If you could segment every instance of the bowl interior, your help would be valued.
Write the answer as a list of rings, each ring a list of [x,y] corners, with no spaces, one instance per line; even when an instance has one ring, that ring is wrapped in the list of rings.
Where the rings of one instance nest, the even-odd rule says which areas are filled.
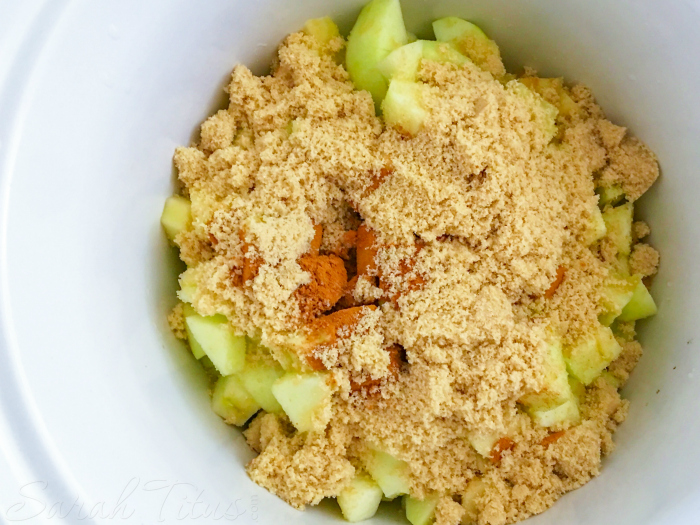
[[[101,2],[36,2],[0,85],[0,385],[2,449],[16,488],[0,496],[8,520],[36,513],[39,504],[9,507],[30,497],[45,503],[83,501],[85,510],[102,508],[87,522],[109,521],[109,512],[146,522],[191,519],[211,521],[318,523],[342,519],[332,501],[302,515],[247,479],[243,466],[252,456],[238,430],[226,426],[210,411],[205,379],[185,348],[170,335],[165,316],[174,301],[179,262],[162,235],[158,221],[163,201],[173,190],[172,154],[176,146],[189,143],[200,122],[225,102],[222,90],[234,65],[241,62],[264,74],[280,39],[312,17],[331,15],[347,33],[363,1],[353,0],[288,2],[212,0],[202,3],[165,1],[109,0]],[[510,69],[533,65],[543,74],[588,83],[611,119],[647,142],[660,158],[663,175],[639,206],[639,215],[652,223],[652,242],[662,253],[662,267],[652,289],[661,312],[640,328],[646,353],[623,394],[632,402],[629,419],[616,435],[617,451],[605,461],[602,476],[566,497],[532,523],[625,524],[693,523],[700,511],[700,453],[694,445],[700,440],[698,330],[700,286],[698,235],[700,186],[697,179],[700,76],[700,4],[684,1],[621,0],[602,4],[569,1],[507,2],[403,0],[408,30],[430,37],[430,20],[452,14],[473,20],[498,42]],[[395,504],[381,511],[378,523],[404,522]]]

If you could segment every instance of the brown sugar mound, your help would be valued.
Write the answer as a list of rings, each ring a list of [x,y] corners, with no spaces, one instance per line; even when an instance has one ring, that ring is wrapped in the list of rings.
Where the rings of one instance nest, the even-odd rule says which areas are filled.
[[[244,431],[249,444],[259,455],[246,467],[251,479],[299,509],[337,495],[360,468],[368,448],[377,447],[406,463],[411,495],[442,494],[435,514],[438,525],[474,520],[481,525],[503,525],[535,515],[600,473],[601,458],[613,450],[612,435],[628,408],[611,383],[624,384],[642,353],[631,322],[612,326],[623,350],[601,378],[576,390],[582,422],[541,428],[526,414],[520,401],[547,385],[544,368],[547,333],[557,333],[565,346],[592,335],[599,326],[601,290],[611,270],[589,238],[599,210],[595,186],[621,185],[629,201],[637,200],[660,174],[653,153],[624,129],[607,121],[587,87],[559,84],[544,98],[558,104],[565,93],[573,106],[548,129],[546,101],[509,76],[496,78],[471,62],[460,66],[423,61],[419,73],[429,111],[422,130],[411,137],[381,123],[369,93],[355,90],[345,70],[333,57],[344,45],[340,36],[323,47],[304,33],[294,33],[281,44],[272,74],[258,77],[242,66],[235,67],[228,89],[230,104],[203,123],[199,143],[176,151],[175,162],[185,194],[192,203],[193,224],[177,238],[188,269],[180,278],[188,300],[200,315],[224,314],[234,328],[283,363],[282,355],[296,354],[293,372],[317,371],[334,386],[327,428],[298,433],[284,415],[259,413]],[[658,251],[637,241],[650,232],[645,223],[636,223],[629,270],[648,278],[657,271]],[[185,337],[182,307],[169,317],[178,336]]]

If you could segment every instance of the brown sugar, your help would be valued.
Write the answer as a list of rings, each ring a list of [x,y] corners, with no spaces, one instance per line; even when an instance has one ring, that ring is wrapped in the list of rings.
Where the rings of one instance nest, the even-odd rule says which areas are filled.
[[[557,333],[565,347],[592,335],[599,326],[601,290],[611,271],[600,242],[590,245],[590,231],[599,210],[595,186],[620,184],[630,202],[638,199],[659,174],[654,154],[626,130],[607,121],[588,88],[561,84],[548,96],[555,104],[565,92],[575,106],[550,129],[545,101],[516,80],[500,79],[469,62],[460,67],[423,60],[419,73],[429,111],[423,128],[413,137],[382,124],[369,93],[355,90],[345,70],[333,57],[345,44],[339,36],[322,48],[307,34],[295,33],[284,39],[271,75],[257,77],[242,65],[234,68],[228,90],[230,105],[203,123],[199,143],[176,151],[175,162],[184,191],[192,203],[193,224],[177,238],[187,269],[180,280],[194,309],[202,315],[224,314],[238,333],[244,333],[273,358],[295,352],[302,369],[324,370],[334,387],[327,428],[299,433],[284,415],[259,413],[244,432],[257,457],[246,467],[251,479],[299,509],[337,495],[355,474],[368,447],[376,447],[407,463],[412,497],[441,493],[435,525],[446,525],[474,517],[480,525],[503,525],[537,514],[599,473],[602,457],[613,450],[612,436],[628,408],[616,389],[602,378],[579,390],[581,421],[544,429],[536,425],[518,401],[546,386],[544,367],[547,333]],[[617,381],[624,383],[641,355],[632,322],[612,326],[624,350],[606,372]],[[656,272],[659,253],[639,241],[649,230],[637,222],[629,270],[646,277]],[[178,335],[185,336],[181,308],[168,319]],[[464,494],[477,494],[467,506]]]

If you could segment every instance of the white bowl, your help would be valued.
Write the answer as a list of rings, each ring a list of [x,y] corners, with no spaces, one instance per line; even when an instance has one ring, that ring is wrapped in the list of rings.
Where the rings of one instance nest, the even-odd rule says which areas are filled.
[[[85,522],[172,523],[186,521],[219,523],[235,517],[238,523],[318,523],[341,520],[332,502],[302,515],[251,482],[242,467],[252,456],[238,430],[226,426],[210,411],[205,379],[187,351],[170,335],[164,316],[173,302],[179,266],[157,223],[164,199],[173,189],[171,158],[175,146],[188,143],[200,122],[224,102],[222,89],[235,63],[246,63],[262,74],[280,40],[310,17],[332,15],[346,32],[364,0],[333,1],[211,0],[204,2],[104,0],[98,2],[4,1],[0,21],[0,392],[0,511],[8,522]],[[700,184],[696,175],[700,162],[700,1],[618,0],[614,2],[403,0],[408,27],[420,36],[437,16],[456,15],[474,20],[498,41],[509,66],[533,65],[546,75],[558,75],[590,85],[610,118],[646,141],[660,158],[663,175],[638,208],[653,227],[652,242],[662,253],[662,266],[653,288],[660,314],[641,328],[646,353],[624,393],[632,403],[629,417],[616,436],[618,450],[605,462],[602,476],[566,497],[532,523],[644,525],[700,523],[700,369],[699,365],[700,259]],[[397,509],[388,507],[376,522],[403,522]]]

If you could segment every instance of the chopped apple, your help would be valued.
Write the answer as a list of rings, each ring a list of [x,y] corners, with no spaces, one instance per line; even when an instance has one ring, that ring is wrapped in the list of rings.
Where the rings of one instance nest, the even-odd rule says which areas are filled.
[[[609,384],[613,387],[613,388],[618,389],[622,386],[621,381],[615,376],[606,370],[602,372],[601,377]]]
[[[295,427],[301,432],[324,429],[330,416],[329,406],[333,391],[329,383],[329,376],[327,372],[305,373],[295,373],[291,372],[284,375],[272,385],[272,393]]]
[[[567,366],[570,373],[586,386],[592,383],[612,361],[620,355],[621,348],[610,328],[599,324],[594,334],[570,347],[566,348],[564,353]]]
[[[467,437],[467,439],[473,448],[482,456],[489,459],[494,446],[498,440],[499,436],[491,433],[475,432],[470,432]]]
[[[505,88],[509,91],[525,102],[531,114],[530,120],[535,123],[538,133],[537,137],[539,142],[544,145],[548,144],[557,132],[556,120],[558,112],[557,108],[545,100],[538,94],[529,89],[520,82],[515,80],[507,83]]]
[[[621,185],[616,184],[610,186],[600,187],[596,188],[596,192],[599,196],[599,205],[604,208],[606,206],[614,206],[620,203],[624,199],[625,195]]]
[[[362,460],[365,468],[382,489],[383,493],[386,498],[392,499],[401,494],[408,494],[410,487],[409,467],[407,463],[385,452],[370,448],[362,455]]]
[[[239,374],[242,382],[246,389],[260,406],[267,412],[273,412],[277,413],[282,411],[282,407],[272,393],[272,387],[275,382],[284,375],[284,371],[280,365],[270,359],[269,361],[265,361],[247,362],[244,369]]]
[[[215,413],[222,417],[227,423],[241,426],[261,408],[260,406],[245,388],[240,379],[235,375],[230,375],[219,378],[214,388],[212,399],[212,407]]]
[[[591,220],[585,236],[585,241],[587,245],[591,245],[604,237],[607,231],[605,222],[599,208],[594,205],[591,209]]]
[[[430,60],[438,62],[447,62],[460,65],[470,61],[449,44],[423,40],[419,40],[398,48],[390,53],[378,66],[380,70],[387,80],[397,80],[417,81],[421,60]]]
[[[546,98],[556,103],[559,114],[564,117],[576,115],[581,111],[578,106],[571,98],[564,86],[561,78],[522,77],[518,80],[530,89]]]
[[[195,310],[191,305],[187,303],[183,303],[183,315],[185,319],[185,327],[189,345],[192,352],[195,358],[199,360],[200,359],[207,355],[206,354],[194,336],[188,325],[186,321],[188,317],[192,316],[197,315]]]
[[[606,237],[611,240],[618,252],[618,254],[626,257],[630,255],[632,240],[633,206],[632,203],[628,203],[616,207],[606,208],[602,215],[607,229]]]
[[[352,81],[357,89],[369,91],[373,98],[376,106],[379,107],[387,91],[387,82],[377,65],[394,50],[408,42],[408,38],[404,23],[399,0],[371,0],[362,10],[348,38],[346,50],[346,67]]]
[[[245,362],[246,340],[245,336],[234,334],[230,327],[226,318],[222,315],[206,317],[193,313],[185,318],[185,323],[188,336],[191,336],[190,344],[194,350],[196,344],[209,357],[216,368],[224,377],[242,370]]]
[[[406,516],[409,522],[413,525],[429,525],[435,520],[435,511],[440,498],[440,494],[433,493],[420,500],[409,495],[404,496],[404,500]]]
[[[369,476],[363,473],[358,473],[342,491],[337,495],[337,501],[341,509],[344,518],[350,522],[359,522],[370,518],[374,516],[382,500],[383,492],[377,483]]]
[[[544,388],[540,391],[522,397],[520,402],[536,424],[545,427],[549,427],[557,424],[578,422],[579,416],[578,401],[572,391],[570,385],[565,361],[562,352],[562,345],[559,337],[552,336],[547,343],[546,351],[543,357],[543,372],[545,380]]]
[[[470,59],[481,68],[490,72],[495,76],[499,77],[506,74],[497,44],[486,35],[477,25],[456,17],[446,17],[433,22],[433,29],[437,40],[441,42],[448,42],[455,46],[457,50]]]
[[[178,195],[174,195],[166,199],[163,211],[161,217],[161,223],[168,237],[172,242],[178,234],[189,226],[192,221],[191,204],[189,200],[184,197]]]
[[[387,125],[395,127],[404,132],[414,135],[421,129],[428,113],[423,104],[424,93],[427,88],[422,84],[398,79],[391,81],[389,88],[382,104],[382,110],[384,115],[384,119]]]
[[[546,348],[543,357],[543,374],[545,379],[545,383],[544,387],[541,391],[523,396],[519,401],[528,408],[536,409],[545,408],[559,405],[571,398],[571,391],[568,382],[568,375],[566,369],[566,364],[562,352],[562,347],[561,338],[552,335],[546,343]]]
[[[484,493],[486,489],[486,484],[482,478],[476,477],[469,481],[465,490],[461,495],[461,504],[465,511],[461,521],[461,525],[471,525],[477,523],[478,511],[478,500]]]
[[[633,278],[610,276],[605,283],[601,292],[601,303],[602,311],[599,316],[599,320],[603,326],[610,326],[623,310],[632,298],[637,284],[637,280]]]
[[[306,22],[303,29],[304,33],[312,37],[323,47],[327,46],[333,39],[339,37],[340,33],[337,26],[330,17],[326,16],[326,17],[311,19]]]
[[[586,387],[577,379],[573,376],[569,374],[568,380],[570,387],[575,399],[578,401],[579,406],[585,401]]]
[[[179,279],[180,289],[177,293],[178,298],[185,303],[192,303],[197,289],[197,286],[195,282],[193,270],[189,269],[180,275]]]
[[[632,277],[636,282],[632,296],[630,300],[623,309],[618,319],[624,322],[634,321],[648,317],[656,314],[658,310],[654,300],[646,287],[642,281],[640,276],[637,275]]]
[[[580,413],[577,400],[572,395],[572,399],[568,400],[560,405],[550,408],[537,410],[533,410],[530,415],[534,422],[538,425],[546,428],[562,424],[577,424],[580,419]]]

